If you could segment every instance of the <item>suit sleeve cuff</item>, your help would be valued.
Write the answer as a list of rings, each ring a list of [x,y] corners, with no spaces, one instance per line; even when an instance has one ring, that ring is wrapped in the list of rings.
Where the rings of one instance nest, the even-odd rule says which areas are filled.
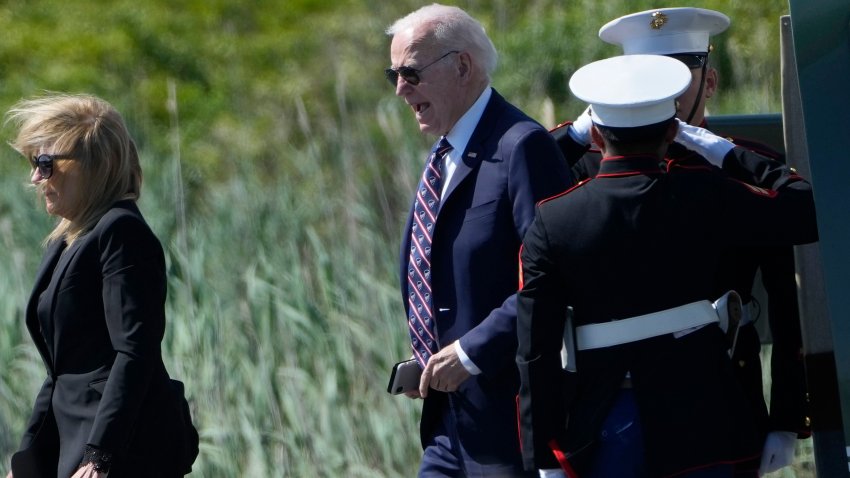
[[[95,471],[104,473],[108,473],[111,467],[112,459],[113,458],[112,453],[102,450],[88,444],[85,449],[84,455],[79,466],[84,466],[91,462]]]
[[[469,357],[462,348],[459,340],[456,340],[453,345],[458,356],[462,364],[467,371],[472,375],[478,375],[482,373],[482,372]]]

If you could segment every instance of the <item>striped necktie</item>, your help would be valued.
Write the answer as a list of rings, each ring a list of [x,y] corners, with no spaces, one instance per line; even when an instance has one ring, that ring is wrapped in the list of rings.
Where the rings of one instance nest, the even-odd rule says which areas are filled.
[[[410,252],[408,262],[408,322],[412,348],[416,359],[423,368],[431,356],[439,350],[436,329],[431,280],[431,250],[433,234],[442,190],[441,169],[443,157],[452,147],[444,136],[434,147],[429,157],[417,191],[411,227]]]

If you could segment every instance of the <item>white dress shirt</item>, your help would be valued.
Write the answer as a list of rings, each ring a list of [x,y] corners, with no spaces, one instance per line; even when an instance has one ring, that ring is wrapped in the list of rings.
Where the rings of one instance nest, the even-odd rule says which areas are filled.
[[[452,148],[445,156],[443,160],[443,178],[441,194],[441,206],[444,199],[454,173],[458,165],[462,160],[463,154],[474,131],[477,126],[492,95],[492,88],[488,85],[479,97],[450,130],[446,137]],[[453,345],[458,356],[465,369],[472,375],[477,375],[482,372],[469,357],[461,347],[459,341],[455,341]]]

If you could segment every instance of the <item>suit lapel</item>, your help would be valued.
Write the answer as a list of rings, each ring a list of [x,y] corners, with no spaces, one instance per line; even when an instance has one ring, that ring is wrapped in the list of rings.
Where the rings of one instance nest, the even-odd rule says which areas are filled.
[[[458,164],[445,193],[441,206],[448,202],[452,194],[461,182],[474,170],[479,166],[484,157],[490,153],[485,143],[492,133],[493,128],[504,105],[505,101],[494,89],[480,120],[477,125]]]
[[[65,241],[53,241],[48,247],[45,253],[36,275],[35,282],[31,295],[31,298],[46,287],[45,281],[48,281],[53,271],[61,253],[65,247]]]
[[[57,264],[66,245],[63,240],[53,242],[49,245],[36,275],[35,284],[31,292],[26,311],[26,324],[36,346],[52,376],[53,366],[51,356],[37,313],[38,304],[43,291],[45,299],[50,301],[52,309],[53,294],[47,290],[56,269]]]
[[[86,236],[81,236],[71,246],[66,248],[61,255],[52,275],[52,279],[47,289],[57,289],[58,285],[65,273],[71,261],[79,250],[81,246],[86,240]],[[55,294],[56,290],[53,290],[51,292]]]
[[[53,314],[42,322],[37,313],[39,300],[46,300],[45,309],[54,311],[54,303],[59,290],[59,286],[73,258],[86,240],[85,236],[79,238],[69,247],[65,247],[65,242],[61,241],[58,245],[51,245],[44,261],[38,273],[37,284],[38,289],[34,289],[28,306],[27,321],[32,333],[36,333],[46,341],[38,346],[46,362],[52,362],[50,350],[54,349],[51,343],[54,339],[54,331]],[[32,329],[33,324],[36,328]]]
[[[479,166],[484,157],[493,154],[491,150],[495,145],[487,147],[484,142],[490,137],[499,116],[507,103],[493,88],[492,94],[463,154],[441,201],[440,209],[437,216],[437,221],[439,225],[439,217],[445,205],[450,199],[453,193],[462,181],[474,170]],[[406,296],[408,259],[410,243],[410,230],[412,223],[413,207],[411,206],[408,216],[401,247],[400,278],[403,302],[407,308],[407,294]]]

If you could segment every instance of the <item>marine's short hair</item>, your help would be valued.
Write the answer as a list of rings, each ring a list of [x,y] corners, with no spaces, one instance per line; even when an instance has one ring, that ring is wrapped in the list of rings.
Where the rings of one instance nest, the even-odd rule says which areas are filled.
[[[670,119],[648,125],[633,127],[612,127],[597,125],[596,126],[602,137],[613,146],[621,148],[626,147],[653,145],[658,144],[664,140],[669,126],[675,119],[671,117]]]

